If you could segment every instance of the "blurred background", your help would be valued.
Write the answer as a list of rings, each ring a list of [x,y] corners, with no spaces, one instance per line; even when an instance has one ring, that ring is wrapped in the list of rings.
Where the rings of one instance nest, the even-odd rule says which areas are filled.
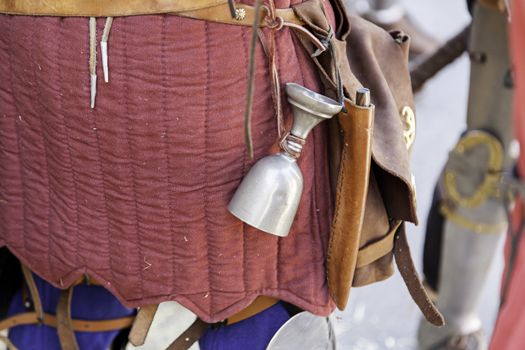
[[[408,225],[408,233],[413,257],[419,271],[421,272],[423,247],[427,214],[431,203],[434,186],[448,154],[455,144],[460,134],[465,128],[465,121],[467,105],[469,70],[470,66],[468,57],[465,52],[461,57],[428,82],[416,96],[417,137],[413,147],[412,168],[416,179],[417,191],[419,226]],[[421,313],[412,301],[397,270],[395,276],[383,282],[369,286],[352,289],[349,307],[343,312],[337,312],[334,321],[341,349],[366,350],[395,349],[417,349],[416,333]],[[443,42],[463,29],[471,20],[465,1],[450,0],[430,1],[402,0],[409,14],[425,31]],[[485,335],[489,338],[493,327],[499,300],[500,277],[503,267],[502,249],[499,249],[491,270],[482,298],[481,318],[483,322]]]

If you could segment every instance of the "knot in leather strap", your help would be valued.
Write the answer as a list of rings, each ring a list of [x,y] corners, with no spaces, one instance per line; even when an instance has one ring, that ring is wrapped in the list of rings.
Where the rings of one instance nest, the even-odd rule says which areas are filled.
[[[331,42],[335,34],[332,27],[330,26],[329,25],[327,35],[321,35],[320,33],[314,32],[313,34],[317,37],[324,48],[324,50],[322,50],[318,48],[312,55],[312,57],[316,57],[320,55],[322,53],[330,48]]]

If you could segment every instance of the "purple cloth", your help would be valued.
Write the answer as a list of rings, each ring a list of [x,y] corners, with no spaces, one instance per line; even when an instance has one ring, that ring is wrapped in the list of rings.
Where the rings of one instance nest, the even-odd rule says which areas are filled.
[[[87,320],[99,320],[110,319],[128,316],[134,314],[134,309],[125,308],[120,302],[105,289],[98,286],[79,285],[74,288],[72,303],[72,317]],[[9,338],[19,349],[28,350],[60,350],[59,342],[56,328],[41,325],[16,326],[9,330]],[[118,331],[110,331],[106,332],[75,332],[80,349],[105,350],[109,348]],[[39,277],[35,276],[35,281],[40,294],[45,313],[55,314],[56,307],[59,299],[60,290],[53,287]],[[21,291],[13,299],[9,311],[10,315],[28,311],[23,304]]]
[[[290,315],[282,303],[279,303],[254,316],[242,321],[229,326],[223,326],[216,328],[210,327],[199,341],[200,350],[243,350],[247,349],[254,350],[264,350],[276,332],[284,323],[290,319]]]

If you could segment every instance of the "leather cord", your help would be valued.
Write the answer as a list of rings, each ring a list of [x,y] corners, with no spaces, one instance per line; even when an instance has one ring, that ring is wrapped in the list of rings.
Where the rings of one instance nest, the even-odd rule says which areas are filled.
[[[276,115],[277,122],[278,138],[281,138],[284,132],[284,125],[282,107],[280,84],[280,79],[277,66],[276,57],[276,32],[282,29],[284,25],[284,21],[282,17],[277,16],[274,0],[268,0],[268,6],[264,7],[267,13],[267,19],[268,27],[270,30],[268,41],[268,48],[269,70],[271,75],[272,97],[274,104],[274,108]]]
[[[65,290],[61,291],[59,298],[56,314],[57,320],[57,329],[58,335],[62,350],[78,350],[79,348],[75,336],[71,316],[71,304],[73,292],[74,287],[70,287]]]
[[[249,156],[252,160],[254,155],[251,128],[251,123],[253,100],[255,77],[255,50],[257,39],[257,30],[259,27],[261,7],[262,0],[255,0],[255,18],[252,27],[252,34],[249,52],[248,70],[247,87],[245,109],[244,118],[245,140],[246,145]]]
[[[377,260],[393,251],[394,245],[395,236],[398,229],[401,224],[401,221],[396,222],[390,231],[390,232],[381,239],[370,244],[360,249],[358,252],[356,264],[356,268],[360,268],[372,263]]]

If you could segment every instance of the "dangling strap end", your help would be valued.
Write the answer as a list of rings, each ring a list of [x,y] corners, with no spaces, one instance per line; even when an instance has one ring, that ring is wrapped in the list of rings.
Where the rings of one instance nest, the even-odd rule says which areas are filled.
[[[97,90],[96,83],[97,85],[97,75],[95,74],[91,74],[90,77],[90,105],[91,109],[94,109]]]

